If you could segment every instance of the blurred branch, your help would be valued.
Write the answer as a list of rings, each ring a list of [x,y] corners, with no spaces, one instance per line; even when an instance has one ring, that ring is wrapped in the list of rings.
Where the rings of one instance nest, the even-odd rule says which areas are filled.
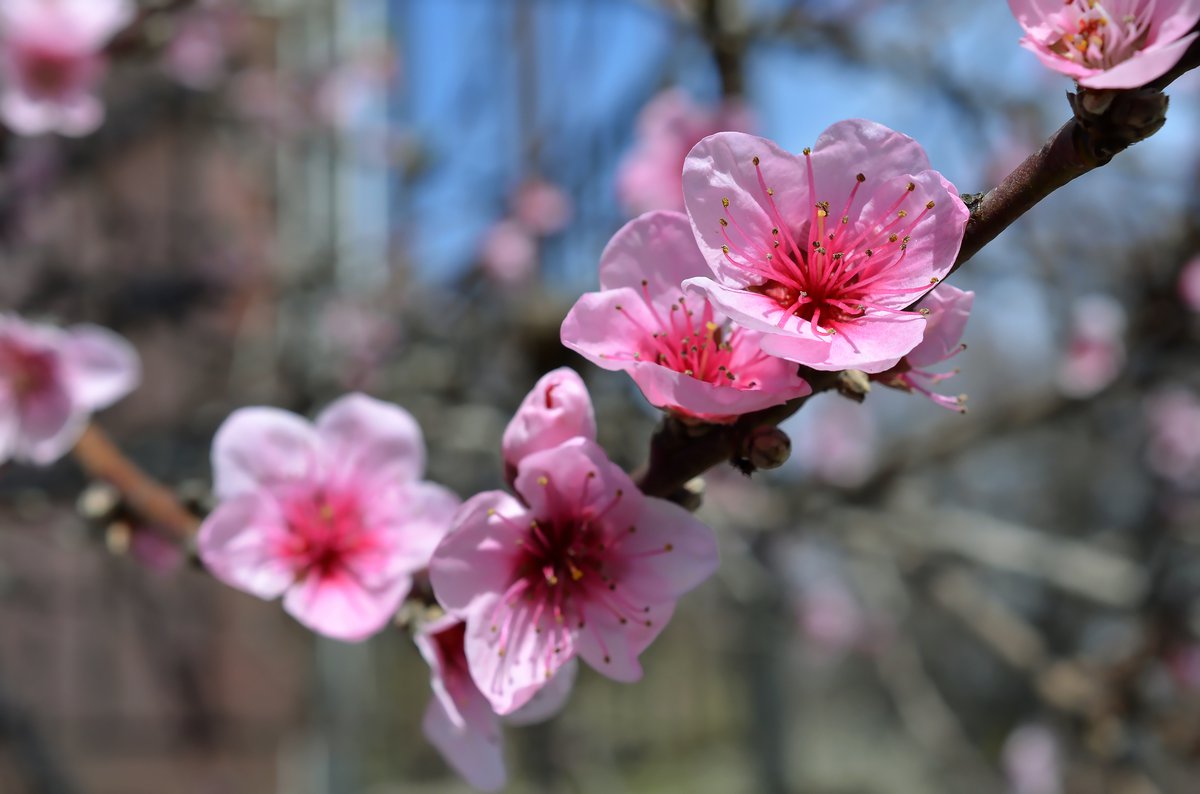
[[[91,423],[72,451],[73,456],[90,476],[109,483],[119,491],[132,510],[149,522],[180,540],[186,540],[194,534],[200,523],[200,519],[184,507],[174,493],[143,471],[126,456],[97,425]]]

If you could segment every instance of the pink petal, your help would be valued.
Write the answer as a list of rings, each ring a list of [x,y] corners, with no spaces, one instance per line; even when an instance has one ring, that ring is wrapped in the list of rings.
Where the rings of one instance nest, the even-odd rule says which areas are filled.
[[[312,426],[299,416],[280,409],[265,407],[252,407],[237,410],[230,415],[217,431],[213,442],[212,461],[214,477],[214,492],[220,500],[240,495],[293,482],[303,481],[318,472],[318,437]]]
[[[340,480],[375,484],[379,487],[418,480],[424,468],[425,449],[420,427],[412,416],[401,407],[357,393],[344,396],[328,406],[316,419],[316,432],[319,437],[322,451]]]
[[[88,411],[98,410],[112,404],[128,394],[139,384],[141,376],[140,361],[136,350],[122,337],[105,328],[89,325],[80,325],[69,328],[61,351],[64,377],[75,404]]]
[[[635,521],[645,499],[627,474],[609,460],[604,450],[590,440],[579,438],[554,448],[531,455],[523,459],[513,487],[529,506],[534,517],[545,518],[560,516],[566,511],[578,515],[590,509],[596,513],[605,513],[609,521],[625,526]],[[619,501],[614,504],[614,495],[620,493]]]
[[[450,531],[437,547],[429,564],[432,587],[439,602],[447,611],[462,616],[478,611],[479,605],[490,596],[503,592],[510,582],[517,547],[515,542],[529,518],[526,509],[509,495],[498,490],[479,494],[465,502],[457,513]]]
[[[327,572],[311,571],[288,590],[284,598],[284,609],[309,629],[332,638],[352,642],[361,641],[385,628],[393,618],[411,587],[410,577],[399,577],[379,586],[372,586],[360,579],[348,568],[336,568]]]
[[[719,561],[717,543],[713,531],[680,506],[657,498],[645,498],[636,526],[638,530],[622,540],[621,549],[634,557],[621,581],[622,588],[627,588],[639,598],[655,603],[674,601],[707,579],[716,571]],[[672,548],[669,553],[655,553],[666,547]]]
[[[222,503],[204,520],[197,537],[197,551],[207,570],[226,584],[264,599],[273,599],[283,594],[295,579],[296,572],[278,550],[287,535],[284,519],[272,498],[249,494],[236,497]]]
[[[582,295],[564,318],[560,333],[562,343],[601,368],[613,371],[627,370],[634,364],[633,355],[642,351],[646,338],[658,328],[658,324],[639,292],[626,286]]]
[[[784,218],[806,218],[809,200],[805,164],[770,140],[737,132],[721,132],[703,139],[689,153],[684,165],[683,188],[687,209],[700,250],[718,280],[728,286],[743,287],[762,280],[750,278],[743,269],[731,264],[723,249],[727,242],[722,230],[739,236],[734,239],[742,241],[741,232],[721,226],[718,221],[729,216],[735,217],[740,227],[751,240],[769,240],[774,223],[760,202],[762,191],[753,159],[758,156],[766,184],[774,190],[773,200]],[[728,213],[723,204],[723,199],[729,199]]]
[[[628,683],[639,681],[644,673],[638,657],[666,626],[673,612],[673,603],[651,605],[650,612],[645,613],[645,622],[622,625],[612,612],[598,607],[588,612],[586,629],[579,632],[576,641],[576,649],[580,657],[598,672],[613,680]]]
[[[641,296],[645,280],[651,301],[670,303],[677,298],[684,279],[709,274],[709,269],[697,246],[688,215],[679,212],[661,211],[645,214],[627,223],[612,238],[603,251],[600,261],[600,284],[602,291],[628,286]]]
[[[931,291],[920,303],[919,308],[928,309],[926,329],[921,343],[905,357],[913,367],[927,367],[943,361],[960,348],[961,341],[973,303],[974,293],[944,284]]]
[[[364,505],[365,512],[364,521],[368,526],[385,527],[393,540],[389,545],[387,570],[393,574],[410,574],[428,566],[435,549],[448,532],[462,500],[449,489],[431,482],[423,481],[408,484],[377,494]]]
[[[727,422],[741,415],[784,403],[791,399],[811,393],[810,385],[795,375],[796,365],[780,360],[781,366],[778,376],[784,383],[763,385],[771,388],[742,389],[727,385],[712,384],[656,364],[647,362],[635,363],[628,371],[650,403],[655,406],[714,422]],[[742,381],[757,379],[759,375],[747,375],[743,373]]]
[[[1137,51],[1131,57],[1109,69],[1079,78],[1080,85],[1097,89],[1124,89],[1141,87],[1153,81],[1167,72],[1176,65],[1190,46],[1200,35],[1195,33],[1172,42]]]
[[[854,322],[846,331],[831,335],[825,356],[818,358],[814,353],[812,340],[782,335],[764,335],[761,344],[765,352],[823,371],[858,369],[868,373],[879,373],[892,367],[923,340],[927,320],[919,315],[899,317],[870,314]]]
[[[493,595],[480,602],[479,607],[467,618],[466,653],[472,677],[497,714],[509,715],[530,703],[539,690],[546,685],[574,654],[574,638],[569,628],[556,626],[551,618],[523,599],[507,600],[501,595]]]
[[[576,658],[570,658],[544,686],[540,688],[526,705],[503,718],[506,723],[516,726],[524,726],[543,722],[556,716],[565,706],[573,689],[578,673],[578,664]]]
[[[443,702],[435,697],[429,703],[422,722],[423,733],[451,767],[471,786],[482,791],[493,792],[502,790],[507,782],[499,720],[491,710],[487,700],[476,690],[475,695],[464,707],[465,723],[459,724],[447,711]]]

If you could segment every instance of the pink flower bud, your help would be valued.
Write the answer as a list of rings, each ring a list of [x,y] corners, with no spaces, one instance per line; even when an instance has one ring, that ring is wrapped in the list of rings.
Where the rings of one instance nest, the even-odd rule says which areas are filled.
[[[596,424],[590,396],[580,376],[572,369],[564,367],[552,371],[543,376],[525,398],[504,432],[502,442],[503,458],[511,480],[522,460],[530,454],[554,447],[572,438],[581,437],[590,440],[596,440]]]

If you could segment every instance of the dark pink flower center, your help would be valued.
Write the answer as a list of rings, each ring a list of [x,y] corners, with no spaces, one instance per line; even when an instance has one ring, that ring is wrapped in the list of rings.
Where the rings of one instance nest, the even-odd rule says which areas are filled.
[[[20,73],[23,87],[32,97],[42,99],[60,97],[71,89],[78,81],[82,69],[86,68],[86,62],[75,53],[47,44],[31,44],[22,48],[19,54],[21,69]]]
[[[1150,31],[1154,2],[1150,0],[1108,0],[1107,4],[1095,0],[1065,0],[1064,9],[1051,17],[1050,21],[1057,29],[1061,36],[1050,48],[1059,55],[1092,68],[1105,69],[1125,60],[1144,45]]]
[[[682,295],[666,309],[661,309],[651,300],[647,281],[642,282],[643,301],[653,319],[653,325],[649,328],[619,305],[615,308],[639,331],[636,347],[630,351],[620,351],[604,356],[616,360],[648,361],[711,384],[748,389],[756,387],[758,382],[740,380],[734,365],[737,356],[740,369],[759,363],[767,358],[756,346],[748,355],[744,349],[744,331],[725,322],[718,322],[711,303],[701,298],[703,305],[699,318]]]
[[[783,327],[793,315],[810,323],[813,333],[828,335],[842,331],[870,311],[902,315],[907,312],[880,303],[880,299],[888,301],[899,295],[919,295],[939,280],[933,277],[927,285],[900,289],[893,284],[916,226],[936,204],[929,200],[913,218],[907,206],[917,186],[910,182],[886,209],[876,209],[869,217],[855,199],[867,175],[857,173],[844,206],[835,216],[830,202],[817,197],[810,150],[804,150],[808,169],[808,195],[813,201],[807,219],[784,219],[775,202],[773,189],[766,184],[758,157],[753,158],[761,194],[760,203],[773,224],[768,240],[746,231],[730,211],[730,199],[722,198],[725,214],[720,223],[725,257],[739,269],[759,278],[761,283],[749,289],[774,300],[780,307],[779,327]]]
[[[286,523],[287,535],[281,542],[280,555],[291,562],[294,569],[302,575],[311,573],[318,576],[326,576],[345,565],[346,560],[376,548],[376,541],[364,524],[362,509],[358,495],[353,492],[316,488],[281,499],[282,510]]]
[[[0,339],[0,376],[6,379],[12,391],[19,400],[41,393],[51,386],[57,377],[58,363],[56,355],[50,351],[29,349],[9,339]]]
[[[513,580],[496,608],[491,629],[499,635],[499,651],[503,656],[510,636],[517,631],[550,632],[555,641],[549,644],[548,655],[562,652],[557,638],[574,629],[584,629],[592,618],[607,615],[624,625],[639,621],[649,628],[651,607],[628,593],[622,585],[635,559],[673,552],[672,544],[656,550],[633,552],[622,546],[639,531],[636,526],[617,526],[609,515],[620,504],[624,493],[618,489],[603,508],[590,507],[587,492],[597,478],[594,472],[587,477],[580,500],[568,502],[548,476],[537,481],[540,487],[546,488],[551,516],[535,518],[521,528],[520,547],[513,569]],[[505,607],[508,612],[506,620],[498,619]],[[500,516],[500,520],[511,524],[516,520]],[[512,609],[523,602],[527,610]]]

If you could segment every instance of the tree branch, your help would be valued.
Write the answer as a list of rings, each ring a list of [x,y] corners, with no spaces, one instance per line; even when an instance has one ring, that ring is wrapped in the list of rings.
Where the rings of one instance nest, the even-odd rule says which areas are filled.
[[[173,492],[143,471],[127,457],[97,425],[91,423],[72,451],[72,455],[90,476],[109,483],[120,492],[130,509],[149,522],[179,540],[184,541],[192,537],[199,526],[201,520],[183,505]]]

